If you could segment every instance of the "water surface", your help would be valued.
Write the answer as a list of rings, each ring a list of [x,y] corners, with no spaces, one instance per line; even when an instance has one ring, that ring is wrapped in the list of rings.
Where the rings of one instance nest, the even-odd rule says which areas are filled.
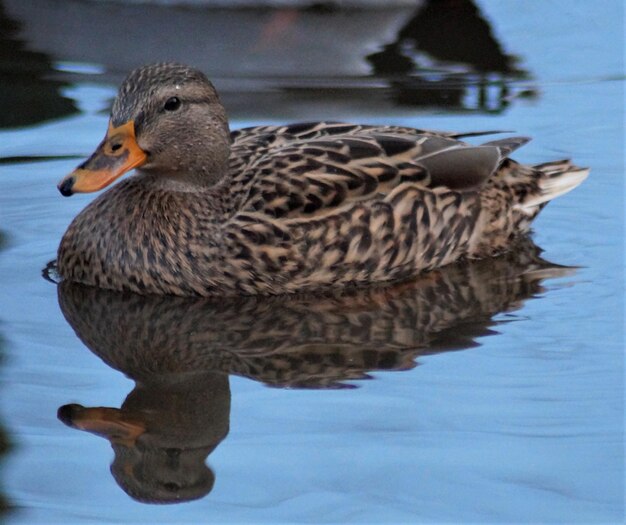
[[[554,1],[398,2],[388,6],[289,8],[214,9],[207,3],[153,5],[119,2],[1,0],[0,5],[0,101],[0,178],[4,184],[0,197],[0,516],[8,523],[261,523],[622,522],[624,515],[624,35],[624,8],[621,2]],[[323,299],[240,301],[217,305],[202,300],[144,299],[49,282],[40,277],[69,221],[94,197],[86,194],[63,200],[55,184],[98,144],[106,130],[107,108],[124,73],[143,62],[175,58],[198,65],[215,80],[236,128],[253,124],[327,118],[453,130],[503,129],[534,137],[514,158],[531,164],[568,156],[593,169],[590,178],[574,192],[549,204],[535,223],[534,242],[501,259],[448,268],[406,285]],[[189,501],[174,505],[156,505],[164,500]]]

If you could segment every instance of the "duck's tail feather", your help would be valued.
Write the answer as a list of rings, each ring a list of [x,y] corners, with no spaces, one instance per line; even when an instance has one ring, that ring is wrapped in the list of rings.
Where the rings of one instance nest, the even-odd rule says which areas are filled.
[[[494,146],[498,147],[502,159],[506,158],[514,151],[527,143],[532,140],[530,137],[518,136],[491,141],[483,144],[480,146]]]
[[[536,209],[555,198],[564,194],[572,190],[578,186],[586,179],[589,174],[589,168],[581,168],[574,165],[568,160],[561,160],[535,165],[533,168],[538,171],[541,175],[538,180],[539,190],[528,194],[517,206],[525,211],[531,211]]]

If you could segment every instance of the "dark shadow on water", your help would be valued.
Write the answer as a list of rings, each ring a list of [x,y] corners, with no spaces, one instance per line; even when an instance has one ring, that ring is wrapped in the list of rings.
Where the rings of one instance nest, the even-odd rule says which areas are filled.
[[[70,115],[78,111],[73,101],[60,93],[60,89],[70,84],[53,78],[53,65],[49,56],[44,53],[29,50],[26,42],[19,38],[21,24],[8,16],[0,0],[0,107],[10,110],[0,111],[0,128],[8,128],[31,125],[52,119]]]
[[[0,472],[2,471],[3,464],[11,448],[11,444],[6,430],[2,420],[0,422]],[[0,524],[2,521],[3,517],[7,515],[12,509],[12,507],[9,500],[5,494],[3,488],[4,482],[0,486]],[[0,366],[1,368],[4,355],[5,341],[0,334]]]
[[[517,66],[518,58],[505,53],[501,43],[496,39],[490,26],[472,0],[428,0],[415,10],[413,15],[398,32],[395,40],[384,45],[380,51],[366,56],[367,61],[372,65],[374,75],[388,78],[393,99],[398,105],[413,106],[457,108],[489,112],[502,112],[510,103],[514,95],[510,83],[515,80],[528,78],[528,73]],[[523,96],[530,96],[528,90]]]
[[[542,294],[542,280],[570,274],[573,270],[541,260],[539,249],[527,239],[514,251],[495,259],[456,264],[427,274],[418,279],[391,287],[348,290],[332,296],[274,297],[249,297],[217,302],[202,298],[148,297],[100,290],[70,283],[58,284],[59,303],[63,314],[85,345],[108,365],[124,373],[137,384],[119,409],[71,404],[59,408],[59,418],[67,425],[103,436],[111,442],[115,455],[111,470],[118,483],[130,495],[143,502],[180,502],[205,496],[213,487],[214,475],[204,460],[228,434],[230,410],[229,373],[277,387],[320,389],[355,387],[354,380],[370,378],[371,371],[411,370],[420,355],[470,348],[479,344],[475,338],[495,334],[493,315],[518,309],[524,301]]]
[[[11,448],[11,444],[3,421],[0,418],[0,473],[2,470],[3,464]],[[4,483],[0,481],[0,523],[2,523],[2,519],[12,510],[12,506],[9,500],[5,494],[3,488]],[[6,342],[1,332],[0,333],[0,369],[3,366],[5,358],[5,352]],[[4,250],[7,245],[7,240],[4,231],[0,230],[0,252]],[[2,319],[0,319],[0,328],[2,325]],[[5,387],[5,385],[0,385],[0,386]]]
[[[4,426],[0,421],[0,472],[7,455],[10,452],[11,444]],[[2,522],[3,518],[13,510],[13,507],[4,492],[2,485],[0,485],[0,523]],[[5,344],[3,339],[0,337],[0,361],[2,358],[3,348]]]
[[[22,109],[6,113],[0,126],[23,125],[75,112],[72,102],[60,95],[61,79],[116,85],[130,69],[149,62],[176,60],[199,67],[213,79],[232,118],[281,118],[296,111],[298,119],[341,118],[341,113],[360,112],[366,117],[387,114],[391,108],[402,106],[461,112],[502,112],[519,96],[536,96],[536,91],[519,82],[531,76],[520,66],[521,60],[505,52],[487,18],[472,0],[416,0],[415,7],[384,4],[352,7],[318,3],[311,8],[284,7],[226,8],[219,4],[181,6],[128,2],[89,2],[0,0],[1,75],[0,100]],[[100,74],[82,75],[79,65],[97,65]],[[73,63],[78,69],[60,71],[55,63]],[[180,35],[194,35],[192,41]]]
[[[384,56],[379,54],[370,55],[368,59],[377,71],[384,73],[412,72],[418,69],[428,67],[428,64],[420,64],[420,54],[425,54],[435,60],[448,63],[463,64],[477,72],[495,72],[521,77],[525,76],[525,72],[516,67],[517,57],[506,54],[494,35],[492,29],[472,0],[428,0],[415,10],[413,15],[398,32],[395,41],[386,45],[384,51],[385,61],[379,60]]]

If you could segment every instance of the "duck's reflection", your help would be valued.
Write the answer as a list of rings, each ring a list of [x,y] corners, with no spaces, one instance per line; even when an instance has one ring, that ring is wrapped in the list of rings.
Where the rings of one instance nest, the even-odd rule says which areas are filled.
[[[159,503],[187,501],[202,497],[212,490],[215,477],[213,472],[205,463],[206,458],[228,433],[230,409],[230,392],[227,374],[201,370],[196,373],[147,373],[145,381],[137,379],[136,385],[119,409],[101,407],[87,408],[77,404],[63,405],[58,412],[59,418],[70,426],[100,435],[110,440],[115,456],[110,470],[118,484],[137,501]]]
[[[66,318],[87,347],[109,364],[137,382],[120,409],[65,405],[59,409],[59,418],[70,426],[102,435],[112,443],[115,455],[111,471],[124,490],[140,501],[163,502],[183,501],[201,497],[211,490],[215,476],[205,464],[206,457],[228,433],[230,402],[228,374],[238,374],[277,387],[325,388],[346,386],[344,381],[366,377],[372,370],[404,370],[414,367],[417,355],[473,347],[477,336],[490,334],[494,314],[519,308],[524,301],[541,293],[543,279],[565,275],[572,270],[541,260],[538,248],[526,239],[515,251],[496,259],[463,263],[433,271],[416,280],[391,287],[354,290],[327,297],[241,298],[230,302],[171,297],[147,297],[105,291],[69,283],[59,284],[59,303]]]

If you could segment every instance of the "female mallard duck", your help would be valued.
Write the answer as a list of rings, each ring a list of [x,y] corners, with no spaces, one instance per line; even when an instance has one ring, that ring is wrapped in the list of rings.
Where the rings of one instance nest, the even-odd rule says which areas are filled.
[[[202,295],[277,294],[317,290],[327,287],[403,279],[465,257],[481,258],[505,251],[515,237],[528,231],[531,222],[548,201],[578,186],[589,172],[564,161],[526,167],[506,157],[529,139],[510,138],[473,146],[458,140],[468,134],[432,132],[393,126],[368,126],[326,122],[249,128],[230,133],[224,109],[213,86],[202,73],[187,66],[167,63],[146,66],[133,71],[124,81],[113,105],[107,135],[92,156],[58,184],[62,195],[100,190],[134,167],[138,171],[94,200],[76,217],[61,240],[56,268],[63,279],[101,287],[150,294]]]

